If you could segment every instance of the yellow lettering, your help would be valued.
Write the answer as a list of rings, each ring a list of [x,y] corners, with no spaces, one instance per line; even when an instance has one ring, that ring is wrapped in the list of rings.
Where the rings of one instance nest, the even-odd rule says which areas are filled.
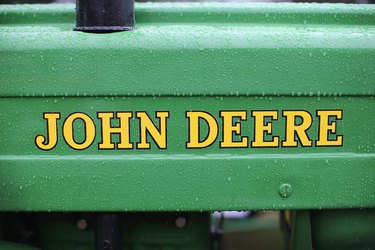
[[[312,145],[312,141],[308,138],[307,130],[311,127],[312,123],[312,117],[310,113],[306,111],[300,110],[294,111],[283,111],[282,113],[286,120],[286,132],[285,141],[282,141],[282,147],[297,147],[297,142],[296,136],[297,136],[302,146],[307,147]],[[296,118],[298,117],[303,120],[300,122],[302,123],[296,124]]]
[[[254,141],[251,143],[252,147],[278,147],[279,145],[279,137],[277,136],[272,136],[270,141],[265,141],[265,135],[272,135],[272,125],[271,121],[267,122],[265,120],[266,116],[267,117],[271,118],[271,120],[277,120],[278,118],[278,113],[276,110],[272,111],[268,111],[252,111],[252,117],[254,117]]]
[[[335,134],[337,130],[337,122],[335,121],[329,121],[330,116],[331,117],[336,117],[337,121],[342,119],[342,110],[319,110],[317,111],[317,115],[319,118],[319,136],[317,141],[316,142],[316,146],[342,146],[343,144],[343,136],[341,135],[337,135],[335,139],[331,140],[329,140],[329,135],[332,134],[330,133]]]
[[[220,143],[220,147],[225,148],[244,148],[248,147],[248,138],[246,137],[241,137],[241,141],[233,141],[233,134],[240,135],[241,135],[241,124],[242,123],[238,122],[233,123],[233,118],[240,118],[240,120],[245,120],[247,119],[247,115],[246,111],[220,111],[220,116],[222,117],[223,121],[223,139]]]
[[[98,112],[97,115],[98,118],[101,119],[102,133],[102,142],[98,144],[99,149],[115,149],[115,145],[116,144],[112,143],[111,136],[113,134],[119,134],[120,138],[119,142],[117,145],[117,149],[131,149],[134,147],[130,141],[130,130],[129,121],[132,116],[131,112],[116,112],[116,118],[119,119],[119,127],[111,127],[111,121],[114,117],[114,113],[110,112]]]
[[[93,120],[87,115],[83,113],[78,112],[70,115],[65,119],[63,126],[63,135],[65,140],[68,145],[74,149],[81,150],[88,148],[93,142],[95,138],[96,129]],[[84,130],[85,138],[83,142],[79,143],[74,140],[74,123],[77,119],[82,120],[84,124]]]
[[[147,132],[155,142],[157,146],[161,149],[167,149],[167,119],[169,116],[169,111],[155,111],[155,115],[159,120],[160,129],[158,130],[154,123],[153,123],[151,119],[147,114],[148,113],[141,111],[143,112],[136,112],[136,117],[139,118],[140,126],[140,142],[136,144],[138,149],[150,149],[151,147],[150,143],[147,140]]]
[[[58,132],[57,125],[57,120],[61,118],[59,113],[44,113],[43,116],[44,119],[47,120],[47,136],[45,137],[42,135],[37,135],[35,138],[35,143],[37,147],[43,150],[50,150],[54,148],[57,144],[57,136]]]
[[[186,116],[189,121],[189,129],[188,133],[189,135],[189,139],[186,145],[187,148],[204,148],[209,146],[214,143],[218,135],[218,125],[216,119],[210,114],[206,112],[200,111],[187,111]],[[200,120],[202,119],[207,123],[208,127],[208,133],[206,137],[203,141],[200,141]]]

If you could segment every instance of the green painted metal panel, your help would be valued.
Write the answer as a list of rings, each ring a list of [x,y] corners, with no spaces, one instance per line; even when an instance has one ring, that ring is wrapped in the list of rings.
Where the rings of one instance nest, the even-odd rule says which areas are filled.
[[[120,211],[215,210],[349,208],[375,207],[375,140],[373,126],[375,119],[375,7],[367,5],[312,4],[240,4],[233,6],[225,4],[138,4],[136,12],[137,26],[136,31],[107,34],[88,34],[72,31],[74,24],[73,5],[0,6],[0,125],[0,210],[51,211]],[[318,139],[319,122],[316,110],[342,110],[343,120],[337,120],[337,134],[344,138],[342,147],[253,148],[227,149],[219,147],[222,136],[222,120],[218,113],[223,110],[246,110],[247,118],[242,123],[242,136],[247,136],[250,143],[254,138],[254,119],[251,115],[251,110],[277,110],[279,117],[273,124],[273,134],[284,140],[286,123],[281,110],[305,110],[311,113],[313,123],[307,134],[313,142]],[[157,125],[154,111],[169,111],[167,149],[158,149],[152,139],[150,150],[98,150],[97,146],[101,139],[100,124],[96,114],[100,111],[132,111],[146,111]],[[217,140],[209,147],[202,149],[185,149],[189,130],[185,111],[203,110],[212,114],[220,126]],[[82,151],[72,150],[64,141],[61,134],[64,119],[73,112],[83,112],[91,116],[96,126],[96,138],[92,146]],[[61,112],[61,118],[58,122],[59,143],[52,151],[42,151],[34,145],[36,135],[46,133],[46,122],[43,118],[43,112]],[[139,122],[136,117],[130,121],[131,142],[139,142]],[[279,186],[286,183],[292,187],[292,194],[286,198],[279,194]],[[84,127],[78,122],[74,127],[77,140],[83,140]],[[207,132],[207,127],[203,124],[202,133]]]
[[[1,76],[9,82],[0,86],[1,95],[5,96],[81,95],[207,95],[264,94],[279,95],[288,94],[372,95],[374,91],[373,83],[374,73],[374,7],[370,5],[288,4],[271,5],[263,4],[244,4],[240,5],[220,4],[195,5],[183,4],[139,4],[136,13],[138,29],[131,32],[97,35],[74,32],[73,5],[29,6],[19,7],[3,6],[1,12]]]

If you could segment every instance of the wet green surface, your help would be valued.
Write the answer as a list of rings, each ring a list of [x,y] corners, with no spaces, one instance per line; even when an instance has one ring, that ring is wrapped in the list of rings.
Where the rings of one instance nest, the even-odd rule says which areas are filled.
[[[108,34],[88,34],[72,31],[74,24],[74,5],[20,6],[0,6],[0,13],[0,142],[0,210],[62,211],[138,211],[215,210],[347,208],[375,207],[375,181],[374,133],[375,111],[374,103],[375,85],[375,10],[373,6],[298,4],[239,4],[234,6],[223,4],[139,4],[137,8],[137,27],[136,31]],[[318,137],[318,121],[316,110],[339,109],[343,111],[343,120],[337,120],[337,135],[343,135],[343,147],[328,147],[264,148],[225,149],[218,146],[222,137],[220,110],[246,110],[247,118],[242,123],[242,135],[253,141],[254,121],[251,110],[278,110],[279,117],[273,124],[273,134],[284,140],[285,120],[282,116],[282,110],[308,110],[314,121],[308,133],[314,144]],[[157,125],[154,111],[169,111],[168,130],[168,149],[159,150],[151,140],[151,150],[98,150],[97,145],[101,138],[99,122],[95,114],[100,111],[132,111],[146,111]],[[207,149],[185,149],[189,129],[184,111],[203,110],[212,114],[218,121],[220,127],[217,140]],[[96,125],[96,138],[91,147],[83,151],[76,151],[68,147],[61,136],[63,120],[72,112],[84,112],[92,117]],[[46,122],[43,118],[43,112],[60,112],[62,116],[58,123],[59,143],[52,151],[42,151],[34,145],[36,135],[46,133]],[[135,143],[139,140],[138,119],[132,119],[130,127],[131,140]],[[279,195],[280,185],[289,183],[293,191],[287,199]],[[83,125],[77,121],[74,127],[77,140],[83,140]],[[202,134],[208,129],[202,124]]]

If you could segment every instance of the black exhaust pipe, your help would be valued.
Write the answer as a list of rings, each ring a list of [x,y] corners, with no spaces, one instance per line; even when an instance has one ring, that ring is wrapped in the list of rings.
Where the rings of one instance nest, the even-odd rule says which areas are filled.
[[[134,0],[76,0],[76,26],[74,30],[95,33],[104,33],[134,30]]]
[[[96,223],[95,238],[96,244],[95,250],[123,250],[122,244],[123,246],[122,234],[121,229],[122,231],[122,221],[120,215],[115,213],[98,213],[96,219]]]

